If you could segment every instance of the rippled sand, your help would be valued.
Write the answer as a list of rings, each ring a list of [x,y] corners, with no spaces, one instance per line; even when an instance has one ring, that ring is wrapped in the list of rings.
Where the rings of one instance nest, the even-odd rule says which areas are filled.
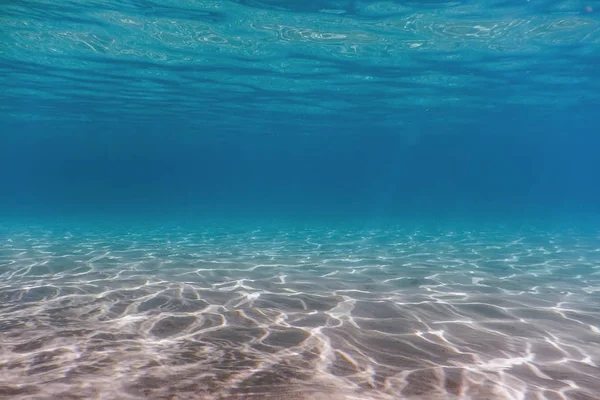
[[[208,229],[196,231],[178,229],[135,231],[2,229],[0,249],[0,398],[29,399],[492,399],[599,399],[600,387],[600,238],[576,232],[488,231],[336,230]]]

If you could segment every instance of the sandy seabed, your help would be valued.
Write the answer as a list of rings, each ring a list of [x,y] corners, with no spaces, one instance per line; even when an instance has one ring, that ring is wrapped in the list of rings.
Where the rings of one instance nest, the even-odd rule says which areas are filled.
[[[402,230],[329,230],[325,229],[213,231],[156,230],[136,231],[74,231],[35,228],[4,230],[0,250],[0,399],[293,399],[304,400],[455,399],[600,400],[600,238],[587,234],[534,231],[490,231],[430,232]]]

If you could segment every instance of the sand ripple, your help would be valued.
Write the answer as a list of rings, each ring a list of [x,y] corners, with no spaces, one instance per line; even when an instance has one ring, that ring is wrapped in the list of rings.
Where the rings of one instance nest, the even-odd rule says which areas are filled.
[[[250,399],[597,399],[600,392],[600,242],[596,236],[574,232],[567,234],[531,230],[497,231],[424,232],[404,229],[374,230],[279,230],[268,228],[228,230],[223,229],[120,231],[53,230],[32,228],[3,230],[0,251],[0,396],[23,399]]]

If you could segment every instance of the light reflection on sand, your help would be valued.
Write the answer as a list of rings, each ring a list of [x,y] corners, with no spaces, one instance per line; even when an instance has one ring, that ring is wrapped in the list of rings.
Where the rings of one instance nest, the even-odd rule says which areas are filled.
[[[256,230],[187,232],[182,230],[126,232],[53,232],[33,229],[4,231],[0,251],[0,397],[31,399],[137,399],[597,399],[600,392],[600,242],[596,237],[539,232],[425,232],[402,230],[310,230],[292,231]]]

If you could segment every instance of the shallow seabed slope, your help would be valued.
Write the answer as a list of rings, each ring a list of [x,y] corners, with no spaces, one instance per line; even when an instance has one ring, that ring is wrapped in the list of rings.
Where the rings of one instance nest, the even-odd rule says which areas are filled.
[[[600,392],[600,246],[598,235],[580,231],[507,230],[418,230],[403,228],[373,229],[279,228],[254,226],[245,228],[171,228],[135,230],[29,227],[3,227],[0,249],[0,324],[3,339],[0,348],[0,395],[12,398],[199,399],[597,399]]]

